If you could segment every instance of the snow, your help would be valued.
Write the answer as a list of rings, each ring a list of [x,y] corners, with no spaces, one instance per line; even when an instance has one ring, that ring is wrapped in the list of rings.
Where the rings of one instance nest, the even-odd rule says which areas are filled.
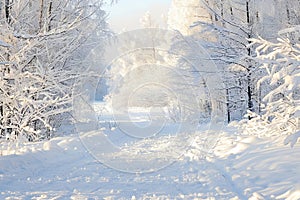
[[[217,134],[210,135],[207,130],[207,126],[202,126],[191,134],[171,134],[177,131],[175,124],[166,127],[165,134],[159,134],[154,137],[143,139],[135,139],[128,141],[127,135],[121,137],[120,124],[118,123],[113,131],[107,127],[98,132],[90,132],[54,138],[45,142],[41,142],[18,144],[1,141],[0,158],[0,199],[230,199],[234,200],[241,199],[259,200],[264,199],[286,199],[295,200],[300,198],[300,163],[299,159],[300,145],[295,143],[293,149],[283,144],[284,136],[270,138],[259,138],[254,135],[241,135],[234,127],[227,127]],[[100,160],[84,146],[84,141],[96,141],[94,137],[108,137],[115,143],[116,151],[111,151],[106,154],[112,163],[118,164],[109,167],[106,160]],[[217,137],[218,142],[213,149],[206,147],[207,141],[211,137]],[[155,168],[167,154],[172,162],[160,168]],[[135,172],[131,171],[143,167],[149,167],[150,164],[155,170],[148,172]],[[143,123],[145,119],[141,120],[135,112],[135,124]],[[127,163],[128,171],[124,170],[124,158]],[[143,112],[143,110],[132,109],[136,112]],[[190,145],[185,149],[187,141]],[[143,160],[138,160],[142,154]],[[102,121],[109,121],[108,117]],[[158,152],[152,155],[151,152]]]
[[[278,32],[279,35],[287,34],[288,33],[297,32],[298,31],[299,33],[300,29],[300,25],[296,25],[294,26],[289,28],[283,29]]]
[[[0,46],[5,47],[11,47],[11,45],[1,40],[0,41]]]

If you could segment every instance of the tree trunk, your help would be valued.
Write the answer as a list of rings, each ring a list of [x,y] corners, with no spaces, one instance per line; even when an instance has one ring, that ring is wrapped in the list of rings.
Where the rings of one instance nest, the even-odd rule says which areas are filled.
[[[0,108],[0,117],[1,121],[0,119],[0,125],[3,126],[2,120],[3,121],[2,119],[3,115],[3,105],[1,105]],[[4,131],[1,127],[0,129],[0,139],[3,135],[4,137]],[[3,103],[2,101],[1,103]]]
[[[251,84],[252,86],[251,77],[251,64],[249,64],[247,72],[248,72],[247,79],[247,89],[248,105],[248,110],[253,111],[252,93]],[[250,0],[248,1],[246,1],[246,15],[248,27],[252,26],[251,25],[250,10],[249,4]],[[251,56],[251,50],[248,46],[247,51],[248,56]],[[251,38],[251,34],[249,33],[247,37],[248,37],[249,40]],[[249,120],[251,119],[250,115],[249,117],[248,116]],[[249,43],[250,45],[250,40]]]
[[[286,5],[286,9],[287,19],[287,23],[290,25],[291,24],[291,20],[290,11],[287,3]]]
[[[226,89],[226,100],[227,114],[227,118],[228,124],[231,120],[230,108],[229,97],[230,99],[229,94],[229,89]]]
[[[11,0],[5,0],[5,7],[4,5],[5,13],[5,17],[8,24],[11,24],[11,15],[10,17],[11,12],[10,14],[11,8],[11,3],[13,3],[9,1]]]
[[[40,32],[43,28],[43,12],[44,4],[44,0],[40,0],[40,13],[39,20],[39,24]]]
[[[247,82],[248,88],[247,88],[248,104],[248,110],[253,111],[253,107],[252,96],[251,81],[251,73],[249,73],[249,75],[247,77]]]
[[[49,2],[48,15],[48,24],[47,31],[50,31],[51,29],[52,15],[51,17],[52,13],[52,1]]]
[[[4,2],[0,1],[0,16],[1,18],[4,17],[3,12],[3,3]]]

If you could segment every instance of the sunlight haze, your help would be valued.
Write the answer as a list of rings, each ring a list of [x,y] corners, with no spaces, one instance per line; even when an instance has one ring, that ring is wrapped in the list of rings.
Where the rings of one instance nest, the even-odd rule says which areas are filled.
[[[144,1],[138,0],[121,0],[117,3],[106,7],[107,11],[109,15],[108,18],[108,22],[113,31],[119,32],[125,30],[132,30],[142,28],[140,21],[140,19],[145,13],[149,11],[151,15],[157,23],[161,24],[165,23],[163,21],[162,15],[167,15],[169,8],[171,4],[171,0],[142,0]]]

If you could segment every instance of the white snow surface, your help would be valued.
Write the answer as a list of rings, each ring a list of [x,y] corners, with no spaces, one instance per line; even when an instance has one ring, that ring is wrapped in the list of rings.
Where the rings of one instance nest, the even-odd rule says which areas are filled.
[[[1,40],[0,41],[0,46],[5,47],[10,47],[11,45]]]
[[[186,138],[177,138],[177,143],[169,150],[175,152],[183,146],[187,139],[192,139],[191,145],[175,162],[159,170],[149,173],[132,173],[122,172],[106,166],[89,154],[77,134],[54,138],[49,141],[33,143],[16,144],[9,144],[5,141],[1,141],[0,158],[0,199],[110,199],[230,199],[234,200],[243,199],[259,200],[266,199],[284,199],[295,200],[300,199],[300,147],[299,143],[292,148],[283,144],[284,137],[270,138],[260,138],[253,136],[239,135],[235,129],[228,127],[213,137],[218,137],[218,144],[208,153],[203,148],[203,139],[201,131],[197,131]],[[137,140],[127,145],[124,149],[133,154],[145,150],[145,146],[149,145],[158,149],[163,149],[172,136],[163,135],[155,137],[150,140]],[[90,137],[89,132],[80,137]],[[177,137],[186,137],[186,135],[177,135]],[[138,165],[132,160],[131,165]]]

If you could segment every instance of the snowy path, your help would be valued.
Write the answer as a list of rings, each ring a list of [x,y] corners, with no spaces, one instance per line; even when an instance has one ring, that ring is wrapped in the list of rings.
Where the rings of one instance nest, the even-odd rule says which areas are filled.
[[[1,199],[10,196],[25,198],[42,197],[46,199],[57,197],[58,198],[79,198],[79,196],[92,198],[101,197],[109,197],[129,199],[134,196],[143,198],[157,196],[173,199],[177,197],[199,197],[203,198],[214,197],[221,197],[226,199],[235,195],[229,191],[224,193],[218,192],[213,188],[217,187],[226,189],[226,182],[224,178],[204,160],[193,162],[182,160],[160,171],[147,174],[132,174],[116,171],[106,167],[96,162],[87,154],[83,153],[84,149],[77,149],[78,153],[71,150],[64,150],[56,147],[49,151],[43,151],[35,153],[30,153],[20,156],[6,156],[1,158],[1,163],[5,163],[6,167],[1,170]]]
[[[21,148],[24,152],[19,155],[0,156],[0,199],[136,199],[250,199],[300,199],[300,162],[299,158],[300,150],[299,145],[292,149],[278,142],[281,138],[274,142],[248,136],[238,137],[231,134],[223,133],[213,155],[204,160],[202,152],[198,147],[198,141],[176,162],[161,170],[150,173],[135,174],[122,172],[106,167],[95,160],[82,145],[77,135],[66,137],[56,138],[46,143],[28,144]]]

